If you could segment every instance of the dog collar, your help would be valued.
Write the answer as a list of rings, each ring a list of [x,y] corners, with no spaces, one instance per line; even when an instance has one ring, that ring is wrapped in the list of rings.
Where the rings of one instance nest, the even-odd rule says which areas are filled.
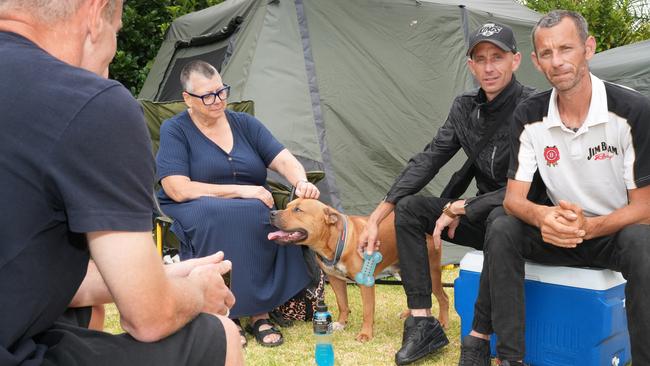
[[[324,257],[319,254],[317,254],[321,261],[327,266],[333,267],[338,263],[345,248],[347,240],[347,236],[348,230],[347,231],[348,223],[348,219],[346,215],[341,215],[343,218],[343,231],[341,232],[336,246],[334,258],[330,260]]]

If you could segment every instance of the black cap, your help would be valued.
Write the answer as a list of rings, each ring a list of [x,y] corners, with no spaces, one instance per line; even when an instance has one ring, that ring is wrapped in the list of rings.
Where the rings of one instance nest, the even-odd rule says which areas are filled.
[[[476,45],[482,42],[488,42],[492,43],[505,51],[509,51],[513,53],[517,53],[517,46],[513,31],[509,26],[496,23],[486,23],[481,26],[474,32],[470,36],[469,47],[467,52],[467,56],[471,56],[471,52]]]

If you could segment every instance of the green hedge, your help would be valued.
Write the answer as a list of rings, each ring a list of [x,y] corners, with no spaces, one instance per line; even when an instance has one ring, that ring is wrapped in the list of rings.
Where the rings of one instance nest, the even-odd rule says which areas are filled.
[[[588,22],[590,33],[595,37],[597,44],[597,52],[599,52],[650,38],[650,6],[647,0],[528,0],[522,0],[522,3],[530,8],[543,14],[555,9],[563,9],[576,11],[582,14]]]
[[[134,0],[125,2],[123,10],[123,27],[118,35],[117,46],[118,51],[110,67],[110,76],[124,84],[134,96],[138,94],[144,82],[168,28],[174,19],[185,14],[212,6],[222,2],[224,0]]]

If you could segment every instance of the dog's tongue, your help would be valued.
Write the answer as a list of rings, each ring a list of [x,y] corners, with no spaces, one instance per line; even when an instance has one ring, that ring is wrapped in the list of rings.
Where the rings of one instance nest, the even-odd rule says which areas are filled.
[[[270,241],[278,240],[278,239],[290,237],[289,236],[292,234],[281,230],[279,231],[277,231],[269,233],[267,237]]]

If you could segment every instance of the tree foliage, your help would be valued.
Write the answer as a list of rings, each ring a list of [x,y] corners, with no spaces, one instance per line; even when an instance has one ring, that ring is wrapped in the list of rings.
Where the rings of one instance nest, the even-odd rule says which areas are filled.
[[[555,9],[563,9],[576,11],[582,14],[589,24],[590,32],[595,38],[597,42],[597,52],[647,39],[650,39],[650,6],[647,0],[520,0],[523,4],[534,10],[543,14]]]
[[[142,86],[165,35],[172,21],[178,17],[191,12],[203,9],[222,2],[224,0],[135,0],[125,2],[123,9],[123,27],[118,35],[116,55],[110,67],[111,78],[118,80],[128,88],[136,96]]]

